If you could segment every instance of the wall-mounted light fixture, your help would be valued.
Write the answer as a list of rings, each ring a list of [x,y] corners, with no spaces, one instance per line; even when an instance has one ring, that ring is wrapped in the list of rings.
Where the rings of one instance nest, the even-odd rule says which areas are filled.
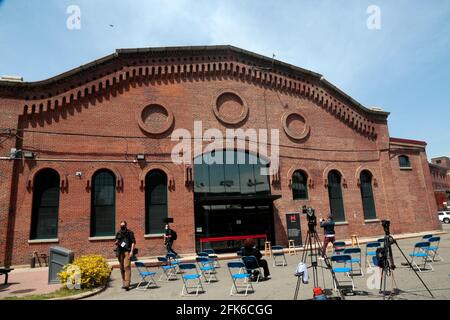
[[[35,158],[35,154],[33,152],[29,151],[23,151],[23,157],[27,159],[33,159]]]
[[[81,179],[82,177],[82,172],[81,171],[77,171],[75,174],[75,176]]]
[[[139,154],[136,156],[136,160],[141,161],[145,161],[145,154]]]

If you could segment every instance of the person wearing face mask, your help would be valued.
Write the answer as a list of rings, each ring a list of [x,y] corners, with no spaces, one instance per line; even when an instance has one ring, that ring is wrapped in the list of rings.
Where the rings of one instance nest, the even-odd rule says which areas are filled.
[[[134,233],[128,229],[126,221],[122,221],[120,224],[120,231],[118,231],[116,235],[116,239],[115,243],[117,247],[117,255],[120,265],[121,274],[123,283],[122,289],[125,289],[127,292],[130,288],[131,270],[131,258],[132,258],[136,243]]]

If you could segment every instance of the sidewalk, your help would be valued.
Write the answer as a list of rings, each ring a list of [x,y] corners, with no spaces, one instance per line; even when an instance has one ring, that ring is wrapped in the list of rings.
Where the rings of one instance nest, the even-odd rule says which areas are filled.
[[[4,285],[3,282],[3,278],[1,278],[0,291],[0,299],[3,299],[7,297],[17,296],[17,297],[36,294],[46,294],[58,290],[62,286],[59,284],[48,285],[48,267],[43,267],[34,269],[28,268],[21,268],[13,270],[9,275],[8,284]]]

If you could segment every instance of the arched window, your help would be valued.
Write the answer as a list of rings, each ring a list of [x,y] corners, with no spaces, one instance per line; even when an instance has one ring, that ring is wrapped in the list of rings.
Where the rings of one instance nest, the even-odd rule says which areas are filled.
[[[399,164],[400,168],[411,168],[411,165],[409,157],[404,155],[402,155],[398,157],[399,161]]]
[[[110,170],[99,170],[94,174],[92,179],[91,206],[91,236],[112,236],[115,232],[116,198],[116,177]]]
[[[302,171],[298,170],[293,173],[292,178],[292,187],[293,199],[296,200],[304,200],[308,199],[307,177],[306,173]]]
[[[360,187],[363,206],[364,216],[364,220],[375,219],[376,215],[374,199],[372,187],[372,176],[370,172],[365,170],[360,173]]]
[[[343,200],[342,189],[341,183],[342,177],[340,173],[335,170],[333,170],[328,173],[328,190],[330,206],[331,215],[335,221],[345,221],[345,216]]]
[[[57,238],[59,201],[60,187],[60,178],[58,173],[52,169],[44,169],[37,173],[34,179],[33,197],[31,226],[30,239],[52,239]]]
[[[167,176],[162,170],[153,170],[146,174],[145,183],[145,191],[146,213],[145,222],[146,220],[146,234],[160,234],[164,233],[164,219],[168,217],[168,205]]]
[[[215,150],[196,157],[194,161],[194,181],[195,179],[194,191],[197,197],[234,196],[245,195],[245,196],[270,194],[269,175],[265,172],[268,168],[268,163],[264,158],[249,152],[230,150]]]

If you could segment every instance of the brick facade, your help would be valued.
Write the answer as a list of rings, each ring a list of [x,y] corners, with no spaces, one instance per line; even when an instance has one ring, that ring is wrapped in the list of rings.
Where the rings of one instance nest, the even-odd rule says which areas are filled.
[[[274,204],[275,242],[285,246],[287,241],[285,213],[299,210],[302,205],[313,206],[320,218],[329,212],[327,173],[334,168],[343,175],[343,194],[346,222],[336,228],[338,237],[382,235],[380,222],[364,220],[358,173],[368,169],[374,178],[373,189],[377,219],[391,218],[392,233],[399,233],[436,230],[441,228],[436,215],[436,206],[424,142],[390,138],[387,125],[388,113],[365,108],[325,80],[321,75],[260,56],[234,47],[225,46],[126,50],[118,50],[115,54],[48,80],[32,83],[0,83],[0,123],[2,130],[0,138],[0,263],[27,264],[33,250],[45,252],[56,243],[29,242],[33,193],[33,178],[42,168],[53,168],[58,172],[61,180],[58,220],[58,245],[73,249],[76,255],[100,252],[109,258],[113,257],[113,239],[90,239],[90,180],[97,169],[107,168],[114,172],[119,182],[116,192],[116,224],[124,218],[135,233],[141,255],[163,254],[162,237],[146,237],[144,225],[145,200],[144,183],[146,173],[155,167],[165,171],[170,182],[168,197],[169,216],[174,218],[178,237],[176,247],[178,252],[195,252],[194,193],[187,177],[191,165],[178,165],[171,162],[171,153],[176,142],[170,140],[172,130],[183,128],[192,132],[194,121],[202,121],[203,129],[216,128],[224,132],[228,128],[280,129],[280,172],[270,177],[272,195],[282,195]],[[244,101],[249,113],[239,124],[225,124],[213,111],[218,95],[230,91]],[[155,135],[143,130],[138,121],[145,106],[160,105],[174,118],[167,131]],[[292,200],[291,175],[298,168],[309,174],[309,200]],[[300,140],[290,137],[283,128],[282,117],[290,113],[298,113],[302,120],[290,125],[295,132],[309,126],[309,133]],[[12,147],[35,152],[35,159],[8,159]],[[398,155],[408,155],[412,167],[407,170],[399,169]],[[135,162],[136,154],[146,154],[146,162]],[[149,123],[151,130],[160,126],[159,122]],[[302,229],[307,228],[302,217]],[[83,172],[80,178],[75,172]]]

